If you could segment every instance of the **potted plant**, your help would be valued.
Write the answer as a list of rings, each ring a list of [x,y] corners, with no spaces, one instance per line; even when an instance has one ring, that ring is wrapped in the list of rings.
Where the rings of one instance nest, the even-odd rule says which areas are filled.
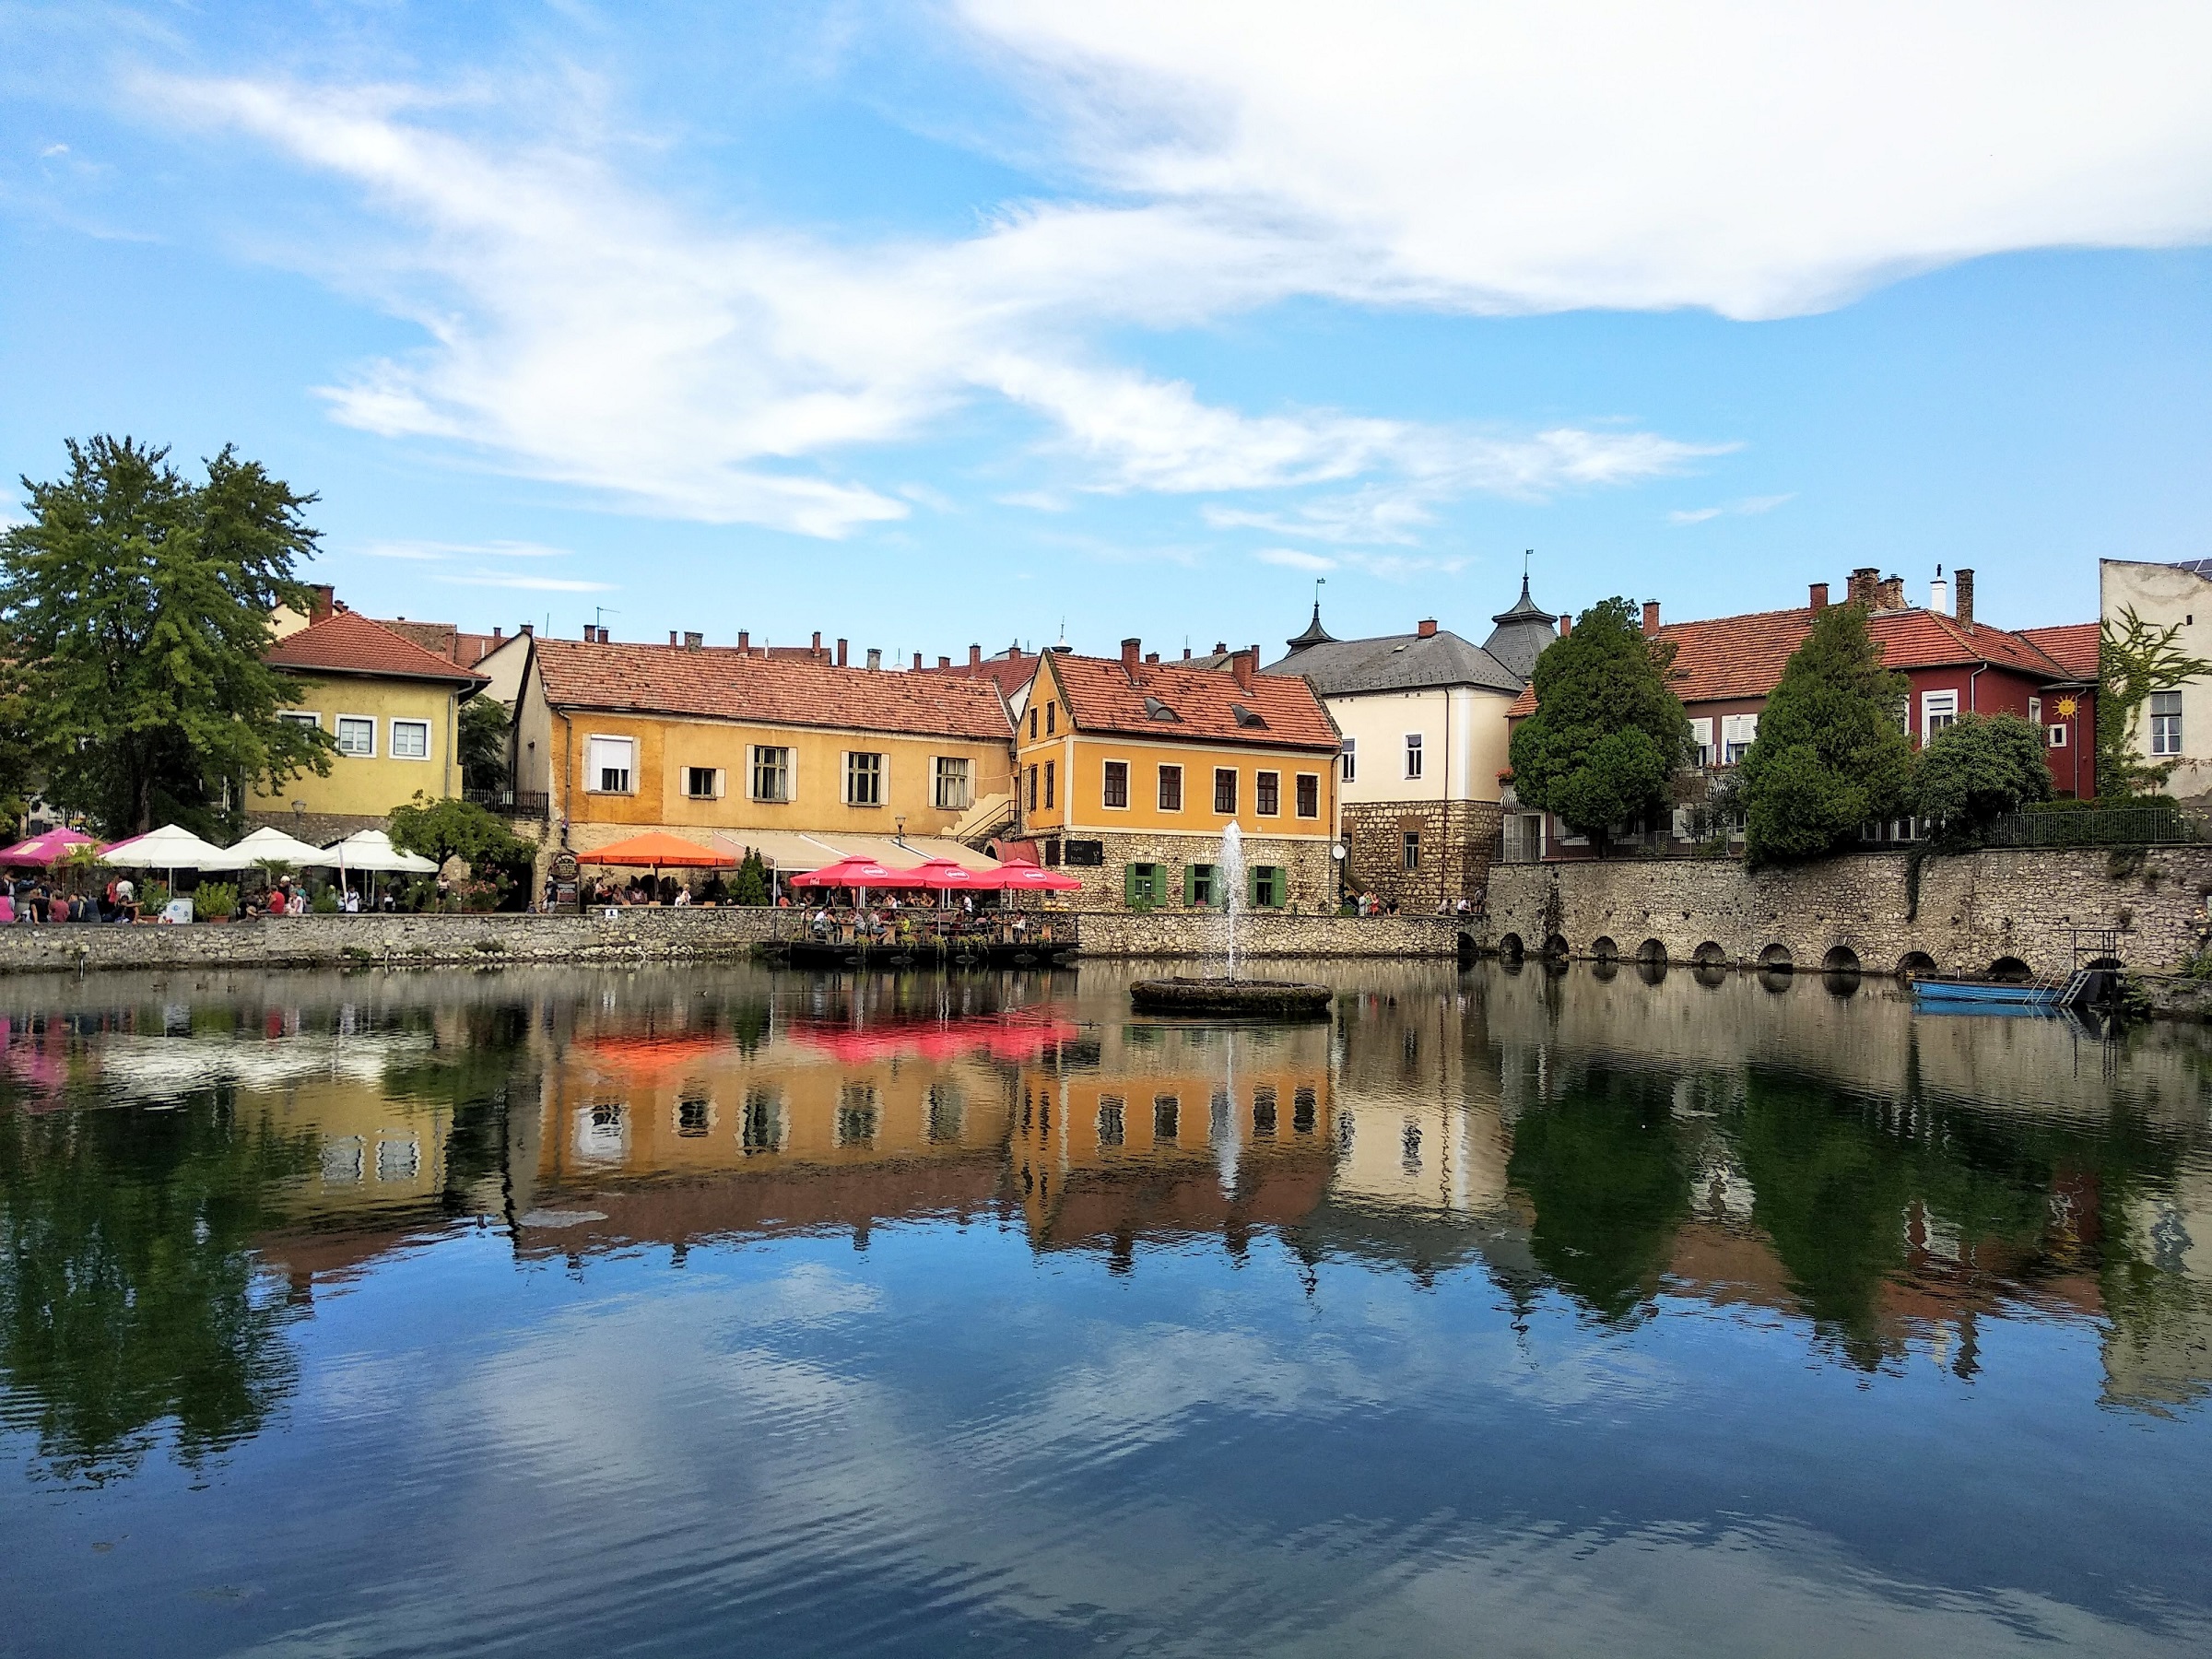
[[[213,923],[227,923],[236,912],[238,899],[236,888],[229,883],[202,883],[191,896],[194,901],[195,917]]]

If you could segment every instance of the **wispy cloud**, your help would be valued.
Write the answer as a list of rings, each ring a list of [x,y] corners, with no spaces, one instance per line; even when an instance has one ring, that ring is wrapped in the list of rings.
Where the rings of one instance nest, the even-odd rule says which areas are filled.
[[[616,591],[617,584],[589,580],[548,577],[506,572],[478,571],[466,572],[437,572],[433,579],[442,583],[454,585],[555,593],[594,593]]]
[[[1696,509],[1673,511],[1666,515],[1668,523],[1679,526],[1687,526],[1708,522],[1724,516],[1757,516],[1771,511],[1795,498],[1794,492],[1745,498],[1730,503]]]
[[[1350,569],[1385,581],[1403,582],[1420,575],[1454,575],[1472,562],[1465,556],[1412,556],[1347,551],[1325,556],[1291,548],[1274,547],[1255,551],[1251,557],[1263,563],[1317,573]]]
[[[1339,569],[1339,561],[1335,559],[1290,548],[1267,548],[1255,551],[1252,556],[1260,562],[1307,571],[1324,572]]]
[[[364,557],[411,561],[441,561],[455,558],[543,559],[572,557],[571,550],[531,542],[505,541],[465,543],[403,539],[371,541],[356,550]]]

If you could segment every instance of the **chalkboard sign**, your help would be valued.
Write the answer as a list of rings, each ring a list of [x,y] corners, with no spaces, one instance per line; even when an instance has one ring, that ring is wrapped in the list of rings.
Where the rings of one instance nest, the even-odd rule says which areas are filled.
[[[1063,842],[1063,858],[1065,865],[1096,867],[1102,866],[1104,860],[1104,842],[1100,840],[1071,840]]]

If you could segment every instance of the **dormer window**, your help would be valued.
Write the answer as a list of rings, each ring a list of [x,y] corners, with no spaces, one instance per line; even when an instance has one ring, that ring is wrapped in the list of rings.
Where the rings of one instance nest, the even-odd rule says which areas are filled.
[[[1145,707],[1147,717],[1153,720],[1180,723],[1180,716],[1158,698],[1147,695],[1145,699]]]
[[[1246,727],[1265,728],[1266,723],[1260,715],[1240,703],[1232,704],[1232,713],[1238,724]]]

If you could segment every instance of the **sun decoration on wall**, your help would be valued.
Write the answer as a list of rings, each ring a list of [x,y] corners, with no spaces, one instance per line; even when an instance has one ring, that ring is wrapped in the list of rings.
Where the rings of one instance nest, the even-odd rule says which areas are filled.
[[[2057,712],[2063,717],[2071,718],[2077,712],[2078,705],[2077,700],[2072,698],[2064,698],[2057,704]]]

